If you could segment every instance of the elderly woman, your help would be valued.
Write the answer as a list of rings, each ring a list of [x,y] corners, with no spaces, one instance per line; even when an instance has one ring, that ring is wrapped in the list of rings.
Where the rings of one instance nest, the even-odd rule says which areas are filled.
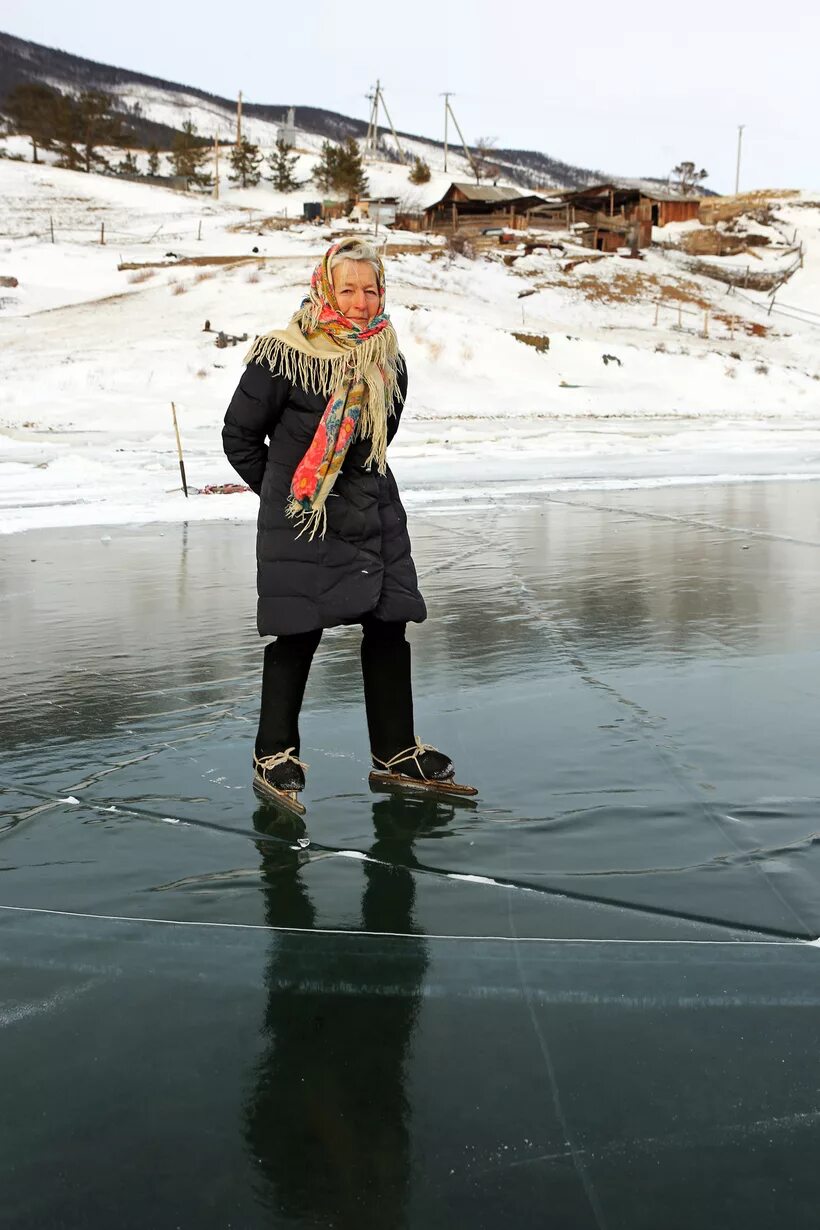
[[[305,785],[298,721],[311,663],[324,629],[345,624],[362,624],[361,662],[372,760],[386,784],[422,790],[474,793],[453,783],[453,765],[446,755],[417,741],[414,733],[410,647],[405,638],[406,624],[426,619],[398,488],[386,461],[386,450],[397,429],[407,390],[407,372],[392,324],[385,314],[384,268],[375,250],[355,237],[332,246],[313,272],[309,293],[287,327],[257,338],[246,359],[247,366],[225,416],[222,444],[230,463],[260,499],[257,542],[259,635],[277,637],[265,647],[260,720],[253,760],[255,789],[297,811],[305,811],[296,797]]]

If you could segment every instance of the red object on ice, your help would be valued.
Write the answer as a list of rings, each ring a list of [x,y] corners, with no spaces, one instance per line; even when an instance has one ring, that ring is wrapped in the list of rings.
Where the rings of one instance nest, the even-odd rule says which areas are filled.
[[[212,494],[231,494],[249,492],[250,488],[244,484],[230,483],[224,484],[210,484],[199,490],[199,494],[211,495]]]

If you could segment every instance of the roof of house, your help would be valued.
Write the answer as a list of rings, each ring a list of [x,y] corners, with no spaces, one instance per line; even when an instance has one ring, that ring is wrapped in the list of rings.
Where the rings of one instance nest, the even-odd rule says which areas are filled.
[[[490,185],[478,185],[467,182],[453,182],[448,190],[457,189],[469,200],[490,202],[499,201],[505,201],[517,198],[523,195],[518,189],[511,187],[505,187]]]
[[[639,179],[618,179],[601,183],[590,184],[582,188],[569,190],[559,195],[564,200],[589,196],[602,195],[611,191],[615,193],[638,193],[645,198],[660,201],[676,201],[697,202],[701,195],[687,195],[674,190],[663,184]]]

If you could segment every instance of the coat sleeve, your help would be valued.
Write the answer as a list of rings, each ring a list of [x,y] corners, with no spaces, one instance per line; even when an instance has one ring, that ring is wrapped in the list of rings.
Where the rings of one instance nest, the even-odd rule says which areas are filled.
[[[222,434],[223,449],[230,463],[247,485],[256,493],[260,493],[267,462],[268,448],[265,440],[271,436],[288,400],[290,385],[284,377],[272,373],[267,367],[252,361],[245,369],[226,412]]]
[[[388,415],[387,426],[387,442],[389,446],[397,431],[406,400],[408,384],[408,377],[406,363],[403,356],[400,356],[400,363],[397,375],[398,390],[393,406],[393,413]]]

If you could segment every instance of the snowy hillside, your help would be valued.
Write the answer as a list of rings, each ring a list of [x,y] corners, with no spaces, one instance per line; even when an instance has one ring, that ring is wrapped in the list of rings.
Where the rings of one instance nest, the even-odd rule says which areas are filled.
[[[380,231],[378,243],[387,238],[388,304],[411,372],[408,407],[390,458],[409,500],[441,498],[491,482],[542,488],[589,483],[678,481],[694,474],[820,473],[820,371],[818,341],[820,274],[820,202],[806,195],[773,202],[772,241],[754,265],[787,264],[802,243],[802,264],[774,299],[754,290],[727,292],[727,285],[692,269],[692,258],[678,250],[651,248],[640,261],[598,256],[564,236],[562,249],[525,252],[513,242],[483,260],[454,257],[429,237]],[[0,522],[7,531],[34,525],[256,515],[253,496],[181,496],[170,404],[177,405],[190,482],[195,489],[235,479],[221,453],[221,418],[241,372],[247,343],[218,348],[216,331],[249,336],[286,321],[301,299],[312,266],[332,236],[353,224],[317,227],[292,221],[313,191],[282,196],[271,189],[225,190],[219,200],[143,184],[0,159],[0,388]],[[369,168],[376,192],[397,193],[407,169],[386,162]],[[697,223],[655,232],[667,244]],[[431,199],[442,193],[442,174],[425,187]]]
[[[0,32],[0,99],[18,83],[39,82],[70,95],[85,89],[98,89],[115,97],[130,126],[139,134],[144,145],[155,139],[161,148],[168,148],[175,132],[189,119],[205,137],[232,140],[236,130],[235,101],[217,97],[203,90],[97,62]],[[276,130],[289,105],[295,105],[299,147],[308,150],[318,149],[324,139],[336,141],[348,136],[362,140],[367,130],[366,120],[303,104],[305,99],[294,99],[286,105],[245,101],[243,131],[250,140],[269,150],[276,139]],[[566,163],[539,151],[497,149],[493,158],[510,181],[523,186],[579,187],[601,178],[601,173]],[[399,140],[409,156],[421,155],[431,166],[443,169],[444,156],[442,143],[402,131],[400,114],[396,113]],[[452,144],[447,166],[457,179],[469,171],[468,161]],[[380,133],[387,147],[395,149],[395,139],[384,126],[385,118],[380,112]]]

